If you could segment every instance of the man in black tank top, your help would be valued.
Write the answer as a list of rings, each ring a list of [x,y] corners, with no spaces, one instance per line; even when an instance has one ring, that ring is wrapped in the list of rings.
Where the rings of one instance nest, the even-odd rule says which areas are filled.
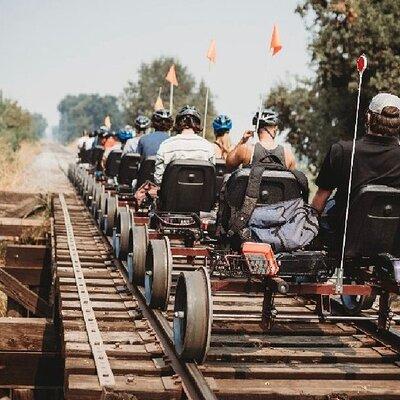
[[[292,152],[288,149],[280,145],[276,145],[275,140],[278,130],[279,119],[277,113],[270,109],[263,109],[259,118],[257,112],[253,119],[253,125],[257,126],[257,120],[258,122],[258,131],[259,143],[252,147],[249,146],[247,142],[254,135],[254,131],[246,131],[240,141],[232,151],[228,155],[226,159],[227,168],[232,171],[240,166],[250,166],[254,161],[258,161],[268,155],[272,154],[278,158],[282,165],[291,170],[296,169],[296,163]]]

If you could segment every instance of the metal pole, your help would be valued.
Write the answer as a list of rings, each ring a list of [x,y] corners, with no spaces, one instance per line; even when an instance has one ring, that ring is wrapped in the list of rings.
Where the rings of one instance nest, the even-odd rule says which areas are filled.
[[[172,116],[173,110],[173,92],[174,86],[171,82],[170,87],[170,105],[169,110]]]
[[[346,238],[347,232],[350,200],[353,171],[353,166],[354,162],[356,139],[357,133],[359,112],[361,91],[363,72],[359,72],[359,83],[357,101],[356,118],[355,123],[353,140],[352,147],[351,159],[349,176],[349,180],[347,198],[346,206],[343,238],[341,256],[340,266],[336,269],[336,285],[335,290],[337,294],[341,294],[343,290],[344,261],[345,255]]]
[[[206,92],[205,109],[204,113],[203,128],[203,138],[205,138],[206,129],[207,117],[208,109],[208,105],[209,89],[207,85]]]

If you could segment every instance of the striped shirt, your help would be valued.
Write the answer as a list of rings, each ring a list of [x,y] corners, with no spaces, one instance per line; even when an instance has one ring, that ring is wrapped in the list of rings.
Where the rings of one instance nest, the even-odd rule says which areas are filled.
[[[172,161],[180,159],[189,159],[209,161],[215,165],[215,157],[213,144],[193,132],[184,132],[168,139],[161,143],[156,158],[154,180],[160,186],[166,166]]]

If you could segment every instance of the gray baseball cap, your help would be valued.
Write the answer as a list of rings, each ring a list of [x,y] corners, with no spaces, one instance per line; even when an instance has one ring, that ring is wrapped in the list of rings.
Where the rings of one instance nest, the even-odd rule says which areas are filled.
[[[383,109],[390,106],[398,108],[400,111],[400,99],[399,97],[389,93],[379,93],[372,99],[369,106],[369,110],[375,113],[380,114],[381,114]]]

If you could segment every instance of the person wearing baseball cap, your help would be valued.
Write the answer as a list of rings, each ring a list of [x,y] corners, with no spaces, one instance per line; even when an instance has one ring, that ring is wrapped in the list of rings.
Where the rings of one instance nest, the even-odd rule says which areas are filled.
[[[363,186],[369,184],[385,185],[396,188],[400,188],[400,147],[399,143],[400,127],[400,98],[390,93],[379,93],[371,101],[365,116],[366,131],[364,136],[356,141],[352,180],[351,193],[356,193]],[[328,217],[327,222],[334,231],[336,225],[342,221],[346,207],[352,148],[352,141],[340,141],[331,146],[324,160],[316,182],[318,188],[311,205],[321,214],[324,210]],[[336,189],[335,195],[328,201],[332,193]]]

